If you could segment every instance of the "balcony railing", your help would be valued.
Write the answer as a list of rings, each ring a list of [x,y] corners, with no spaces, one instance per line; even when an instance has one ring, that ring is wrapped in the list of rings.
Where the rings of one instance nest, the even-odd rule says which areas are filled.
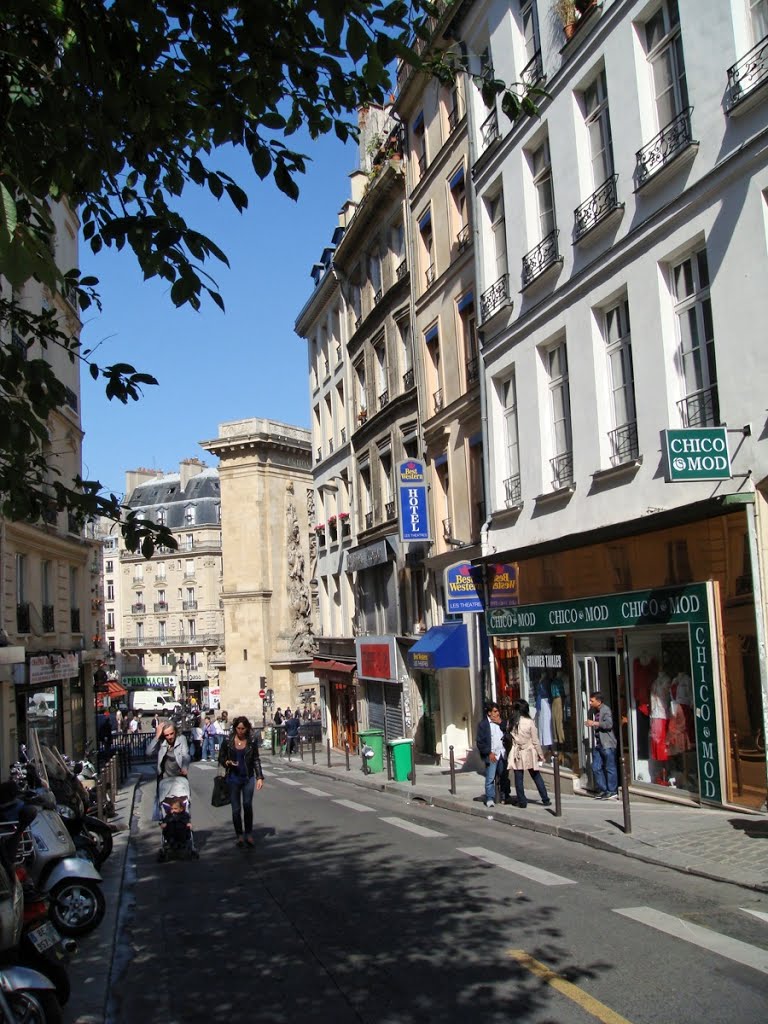
[[[571,451],[559,454],[550,460],[553,477],[552,482],[554,487],[559,489],[568,486],[573,483],[573,456]]]
[[[55,619],[54,606],[50,605],[42,605],[42,628],[44,633],[51,633],[55,631]]]
[[[388,405],[390,400],[389,393],[388,389],[386,389],[380,393],[378,397],[379,409],[383,409],[387,405]]]
[[[412,368],[405,371],[403,375],[403,389],[408,390],[414,387],[414,371]]]
[[[168,611],[168,601],[158,601],[153,604],[153,609],[155,613]]]
[[[182,611],[192,611],[198,609],[198,600],[188,600],[182,602]]]
[[[766,36],[727,71],[728,87],[726,102],[726,111],[729,112],[751,93],[768,80],[768,36]]]
[[[513,505],[519,503],[521,499],[521,479],[520,474],[516,474],[504,480],[505,498],[507,505]]]
[[[70,630],[72,634],[81,633],[81,623],[80,608],[70,608]]]
[[[467,384],[468,386],[474,384],[479,378],[479,361],[478,357],[474,357],[466,361],[466,370]]]
[[[668,124],[645,146],[636,153],[637,164],[635,173],[636,183],[638,189],[648,182],[653,176],[692,144],[691,123],[692,106],[682,111]]]
[[[324,374],[326,378],[330,375],[330,365],[328,359],[324,359]]]
[[[396,279],[399,281],[403,279],[407,273],[408,270],[407,259],[403,259],[398,265],[396,269]]]
[[[520,81],[526,88],[530,89],[544,79],[543,64],[541,50],[539,49],[534,54],[530,61],[525,65],[520,74]]]
[[[426,173],[427,167],[427,158],[426,154],[422,154],[418,159],[419,177],[423,178]]]
[[[433,263],[426,269],[425,273],[426,287],[430,287],[434,282],[436,273],[435,268],[435,264]]]
[[[134,574],[132,581],[133,586],[140,585],[144,585],[144,579],[143,574],[139,575],[140,574]]]
[[[341,444],[345,444],[346,443],[347,437],[346,428],[342,427],[340,431],[340,436]]]
[[[385,505],[385,517],[387,520],[391,520],[395,519],[396,515],[396,503],[393,501],[388,501]]]
[[[638,458],[638,441],[636,420],[611,430],[608,434],[611,448],[611,462],[614,467],[634,460]]]
[[[456,128],[461,115],[458,107],[454,106],[448,114],[448,124],[449,132],[452,133]]]
[[[73,411],[77,412],[78,408],[78,396],[71,388],[67,387],[65,389],[65,399],[66,403]]]
[[[378,305],[381,301],[383,296],[383,291],[380,287],[374,294],[373,303],[374,306]]]
[[[457,234],[456,239],[457,255],[463,253],[468,246],[470,241],[470,233],[469,224],[463,226]]]
[[[444,404],[443,393],[443,389],[439,389],[433,393],[433,404],[434,412],[437,413],[442,410]]]
[[[560,260],[558,241],[559,230],[555,229],[548,234],[542,241],[523,257],[522,264],[522,282],[524,288],[549,269],[557,264]]]
[[[621,206],[618,201],[617,183],[618,175],[614,174],[609,178],[582,204],[574,212],[574,236],[577,241],[584,236],[593,228]]]
[[[323,447],[319,446],[316,449],[316,461],[318,462],[322,460],[322,448]]]
[[[143,613],[146,611],[146,607],[144,603],[140,602],[131,604],[131,613],[135,614],[138,613]]]
[[[483,150],[487,149],[499,136],[498,116],[495,108],[481,125],[480,130]]]
[[[155,647],[167,647],[190,646],[200,647],[209,646],[222,646],[224,641],[223,633],[190,634],[189,632],[173,634],[169,632],[164,635],[139,635],[132,637],[120,637],[120,644],[123,649]]]
[[[365,529],[370,529],[373,525],[373,510],[365,513],[364,521],[365,523]]]
[[[360,316],[357,316],[354,323],[355,325],[355,330],[359,329],[362,323],[362,319],[363,319],[362,315],[358,315]]]
[[[718,425],[720,421],[719,403],[717,385],[708,388],[702,389],[687,396],[677,403],[681,418],[683,428],[700,427],[706,427]]]
[[[18,633],[31,633],[30,614],[30,606],[28,602],[17,603],[16,614],[16,625]]]
[[[480,296],[480,310],[481,322],[485,323],[496,311],[509,301],[508,274],[505,273]]]

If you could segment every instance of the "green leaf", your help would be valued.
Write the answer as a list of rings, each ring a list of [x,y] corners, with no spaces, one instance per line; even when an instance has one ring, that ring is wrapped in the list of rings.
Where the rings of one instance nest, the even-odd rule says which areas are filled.
[[[368,34],[362,24],[357,19],[350,19],[348,26],[346,38],[346,48],[352,61],[356,63],[363,55],[367,52],[370,40]]]
[[[17,222],[16,204],[12,196],[4,184],[0,182],[0,230],[9,244],[16,230]]]

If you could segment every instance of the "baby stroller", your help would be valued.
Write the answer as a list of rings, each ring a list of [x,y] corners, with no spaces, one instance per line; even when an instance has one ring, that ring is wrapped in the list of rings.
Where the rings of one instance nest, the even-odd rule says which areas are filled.
[[[199,859],[199,854],[196,848],[190,817],[190,800],[188,795],[170,794],[158,802],[162,816],[161,824],[161,847],[157,858],[160,863],[172,859]]]

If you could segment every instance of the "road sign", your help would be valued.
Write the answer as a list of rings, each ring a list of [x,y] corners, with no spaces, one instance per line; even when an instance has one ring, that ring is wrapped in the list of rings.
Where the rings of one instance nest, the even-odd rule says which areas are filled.
[[[259,692],[259,696],[262,700],[266,698],[266,690],[260,688]]]

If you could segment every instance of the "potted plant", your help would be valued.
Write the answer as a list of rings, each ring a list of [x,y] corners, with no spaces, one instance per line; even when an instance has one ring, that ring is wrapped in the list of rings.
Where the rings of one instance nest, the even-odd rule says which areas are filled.
[[[553,9],[560,20],[567,40],[573,37],[580,21],[584,16],[595,4],[597,0],[554,0]]]
[[[358,413],[358,419],[361,424],[367,420],[367,409],[363,406]]]

